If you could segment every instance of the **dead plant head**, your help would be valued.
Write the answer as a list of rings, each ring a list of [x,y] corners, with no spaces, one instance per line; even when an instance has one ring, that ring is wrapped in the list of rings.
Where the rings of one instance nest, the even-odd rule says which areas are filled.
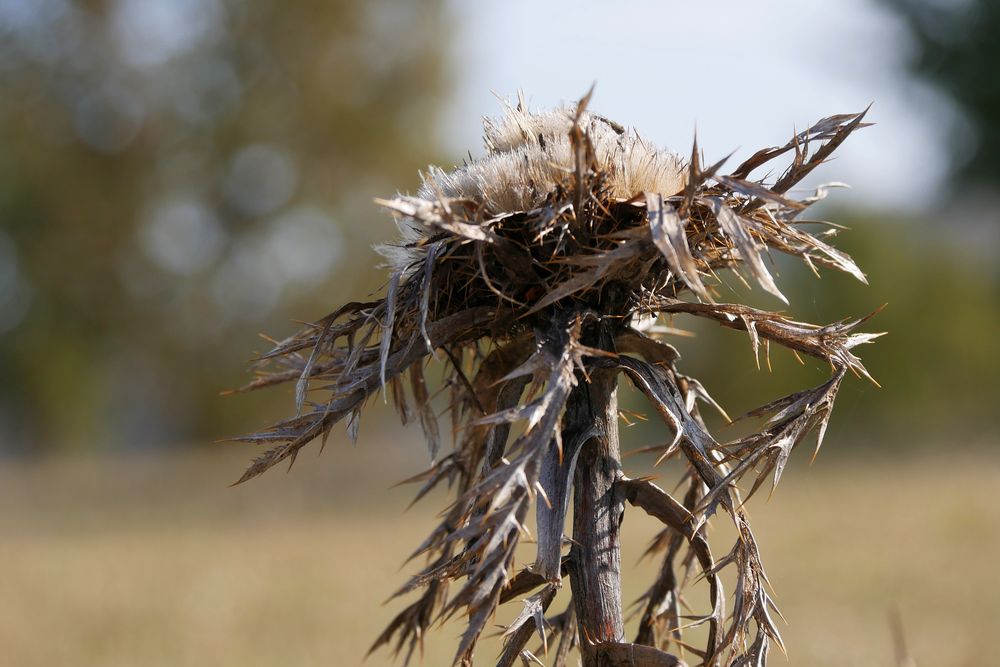
[[[770,251],[796,256],[813,269],[835,269],[866,280],[856,263],[826,242],[833,229],[815,235],[802,228],[800,215],[825,192],[797,200],[788,192],[863,124],[864,113],[830,116],[795,136],[785,145],[761,150],[724,175],[724,161],[704,166],[696,144],[688,161],[649,145],[635,133],[587,109],[589,94],[574,107],[536,114],[520,103],[485,127],[486,156],[449,172],[431,168],[418,194],[378,201],[397,219],[402,239],[379,248],[391,268],[384,298],[349,303],[277,345],[259,360],[260,375],[248,388],[295,382],[296,415],[244,439],[268,446],[239,480],[245,481],[284,461],[343,421],[355,439],[362,409],[370,397],[387,391],[403,421],[420,421],[434,464],[412,481],[423,482],[417,498],[444,482],[456,500],[414,555],[426,556],[427,566],[397,593],[420,592],[376,641],[410,657],[433,622],[460,613],[468,618],[455,663],[471,663],[475,643],[500,603],[527,595],[523,612],[507,630],[500,665],[541,659],[525,647],[536,630],[554,665],[563,665],[576,646],[587,665],[680,665],[667,651],[686,652],[705,665],[760,665],[778,636],[759,552],[743,503],[769,476],[776,485],[792,451],[813,431],[820,445],[841,382],[847,373],[869,377],[853,349],[878,335],[856,332],[863,318],[820,326],[796,321],[786,315],[719,301],[720,274],[745,275],[787,304],[768,267]],[[773,343],[821,360],[832,369],[828,381],[761,406],[750,415],[767,419],[758,432],[728,443],[715,439],[699,415],[699,403],[717,407],[701,383],[680,373],[678,355],[657,323],[662,316],[702,317],[747,333],[754,354]],[[673,436],[658,458],[677,461],[684,471],[684,492],[675,498],[646,479],[627,479],[619,466],[615,386],[624,374],[648,399]],[[639,631],[631,644],[623,637],[616,530],[625,501],[657,517],[666,525],[651,549],[663,552],[664,567],[644,597]],[[424,371],[429,362],[441,366],[456,438],[446,454]],[[734,522],[739,539],[720,556],[708,545],[706,523],[720,507]],[[692,621],[682,614],[683,590],[698,574],[709,583],[708,612]],[[517,571],[514,552],[532,506],[538,519],[535,562]],[[567,572],[574,599],[563,614],[545,615]],[[785,155],[792,160],[771,183],[751,174]],[[687,646],[683,628],[700,623],[709,627],[704,646]],[[735,589],[728,604],[719,575],[727,567],[735,572]],[[574,488],[574,538],[567,554],[564,532]],[[751,483],[745,496],[737,485],[746,477]]]

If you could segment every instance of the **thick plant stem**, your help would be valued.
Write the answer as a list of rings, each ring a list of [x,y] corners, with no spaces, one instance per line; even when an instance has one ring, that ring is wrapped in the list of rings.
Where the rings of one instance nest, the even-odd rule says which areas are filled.
[[[569,573],[578,622],[581,649],[584,667],[597,667],[602,659],[594,647],[600,643],[625,641],[621,597],[620,558],[620,527],[623,510],[621,499],[612,491],[621,469],[618,430],[617,379],[614,370],[593,368],[590,372],[589,383],[583,377],[568,400],[563,443],[586,438],[579,453],[574,475],[573,536]]]

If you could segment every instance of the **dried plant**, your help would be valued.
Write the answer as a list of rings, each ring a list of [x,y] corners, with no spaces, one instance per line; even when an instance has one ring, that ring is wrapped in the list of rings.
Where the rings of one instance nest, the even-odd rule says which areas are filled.
[[[523,598],[524,610],[506,630],[499,665],[548,661],[560,667],[578,649],[585,665],[677,665],[685,652],[704,665],[763,665],[771,645],[780,642],[759,550],[742,503],[769,477],[777,484],[791,452],[814,430],[819,448],[841,382],[848,372],[871,379],[852,349],[879,335],[856,332],[863,318],[816,326],[780,314],[717,301],[723,275],[748,275],[773,296],[785,301],[768,268],[768,249],[798,257],[813,269],[832,268],[866,280],[852,260],[825,241],[836,229],[813,235],[803,228],[802,211],[825,194],[794,200],[787,193],[863,124],[864,113],[827,117],[782,146],[760,150],[726,176],[720,163],[703,167],[696,144],[689,161],[650,146],[634,132],[586,110],[589,94],[573,108],[532,114],[521,101],[499,121],[485,123],[487,156],[449,172],[432,168],[418,194],[377,202],[395,215],[403,238],[381,249],[392,270],[383,299],[349,303],[263,354],[253,388],[296,382],[296,415],[244,440],[269,446],[240,479],[246,481],[285,460],[344,420],[349,436],[356,439],[361,410],[369,398],[387,391],[403,421],[420,421],[434,464],[411,481],[423,483],[417,497],[442,484],[453,490],[455,501],[415,554],[426,557],[427,566],[397,592],[419,594],[389,625],[372,648],[388,645],[408,661],[433,623],[460,614],[468,619],[454,663],[472,664],[474,646],[501,603]],[[698,380],[682,374],[659,317],[702,317],[747,332],[754,354],[773,343],[829,363],[831,377],[818,386],[775,400],[749,414],[767,420],[758,432],[731,442],[718,442],[699,415],[699,403],[718,407]],[[616,387],[623,374],[647,397],[674,436],[658,456],[683,466],[683,493],[676,498],[647,479],[625,478],[620,464]],[[649,551],[663,553],[662,568],[643,598],[640,628],[631,642],[625,637],[620,588],[619,528],[626,503],[642,509],[665,524]],[[424,367],[433,361],[441,365],[456,444],[445,456]],[[737,541],[720,556],[710,548],[705,526],[720,506],[736,527]],[[518,571],[514,556],[532,509],[537,522],[535,562]],[[685,591],[701,578],[708,582],[708,613],[691,617]],[[790,163],[772,183],[751,178],[752,171],[790,154]],[[561,614],[548,610],[567,575],[573,599]],[[704,646],[684,642],[688,627],[708,626]],[[730,567],[736,576],[731,602],[724,592],[720,572]],[[526,648],[535,633],[542,639],[539,651]],[[745,497],[737,485],[745,477],[752,481]],[[572,540],[563,534],[572,515]]]

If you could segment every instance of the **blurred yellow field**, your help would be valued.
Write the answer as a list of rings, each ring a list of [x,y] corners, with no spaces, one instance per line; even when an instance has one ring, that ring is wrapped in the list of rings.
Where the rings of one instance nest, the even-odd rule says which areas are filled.
[[[274,472],[246,486],[227,488],[247,457],[244,449],[111,463],[89,460],[20,466],[7,463],[0,477],[0,664],[18,666],[357,665],[399,603],[382,603],[415,567],[400,565],[433,524],[434,497],[404,513],[412,489],[386,489],[391,481],[417,470],[417,458],[394,453],[391,465],[379,461],[385,450],[371,444],[303,459],[289,475]],[[770,502],[754,500],[751,509],[779,605],[789,622],[783,629],[791,665],[895,665],[889,609],[899,607],[911,651],[920,665],[987,665],[1000,619],[1000,580],[995,565],[1000,559],[1000,511],[994,498],[1000,477],[1000,456],[968,454],[956,461],[923,457],[901,465],[824,461],[789,473]],[[635,562],[657,525],[636,510],[625,521],[625,590],[628,601],[640,593],[656,564]],[[448,665],[458,625],[429,638],[424,665]],[[478,664],[492,664],[496,645],[487,643],[477,652]],[[389,654],[380,651],[365,662],[373,666],[393,664]]]

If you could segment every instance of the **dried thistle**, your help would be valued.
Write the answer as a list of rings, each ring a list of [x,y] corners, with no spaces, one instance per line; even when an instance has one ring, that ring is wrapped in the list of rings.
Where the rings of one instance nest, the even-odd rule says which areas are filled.
[[[704,665],[764,665],[771,643],[781,644],[759,552],[737,484],[750,475],[750,495],[770,476],[776,485],[792,451],[814,430],[819,447],[845,373],[870,377],[852,349],[879,334],[855,333],[863,318],[817,327],[780,314],[716,301],[721,272],[744,273],[787,304],[767,266],[768,249],[796,256],[812,268],[832,268],[866,280],[852,260],[800,226],[799,215],[825,193],[794,200],[787,193],[862,124],[865,113],[829,116],[782,146],[760,150],[729,174],[719,173],[725,161],[703,168],[696,144],[689,161],[650,146],[635,133],[586,110],[589,94],[573,108],[533,114],[521,102],[485,128],[487,155],[451,172],[432,168],[418,194],[377,202],[395,215],[403,238],[381,248],[392,271],[382,299],[350,303],[284,341],[260,358],[260,376],[246,388],[296,382],[296,416],[243,439],[269,446],[238,481],[257,476],[345,421],[350,438],[356,438],[361,409],[371,396],[388,391],[404,424],[415,416],[425,433],[434,465],[411,481],[423,482],[417,499],[444,482],[456,499],[414,556],[425,556],[428,564],[397,593],[423,592],[391,622],[372,648],[389,644],[408,661],[433,622],[461,613],[469,618],[454,663],[472,664],[474,646],[499,604],[526,596],[523,611],[507,630],[499,665],[536,661],[540,652],[560,667],[577,648],[585,665],[676,665],[685,650]],[[759,432],[732,442],[716,441],[699,414],[699,402],[718,407],[700,383],[678,371],[678,354],[655,324],[661,315],[702,317],[747,332],[754,352],[773,343],[829,363],[832,375],[825,383],[766,404],[749,415],[769,418]],[[646,396],[674,434],[659,460],[677,460],[684,468],[683,496],[675,498],[646,479],[627,479],[620,465],[616,387],[622,373]],[[626,501],[663,521],[664,529],[649,550],[664,553],[660,574],[642,599],[642,621],[633,642],[624,637],[618,531]],[[442,365],[456,438],[452,451],[440,457],[440,432],[423,371],[430,361]],[[710,549],[705,525],[720,506],[735,524],[738,540],[720,557]],[[700,577],[708,581],[710,612],[694,619],[682,615],[685,585]],[[533,507],[537,521],[537,551],[534,563],[516,571],[514,553]],[[753,171],[788,153],[792,162],[772,184],[750,178]],[[573,599],[565,612],[546,616],[564,575],[568,575]],[[709,629],[704,647],[685,644],[684,629],[704,623]],[[736,572],[730,612],[719,574],[727,566]],[[573,499],[571,548],[563,532]],[[534,653],[525,648],[535,633],[543,643]]]

